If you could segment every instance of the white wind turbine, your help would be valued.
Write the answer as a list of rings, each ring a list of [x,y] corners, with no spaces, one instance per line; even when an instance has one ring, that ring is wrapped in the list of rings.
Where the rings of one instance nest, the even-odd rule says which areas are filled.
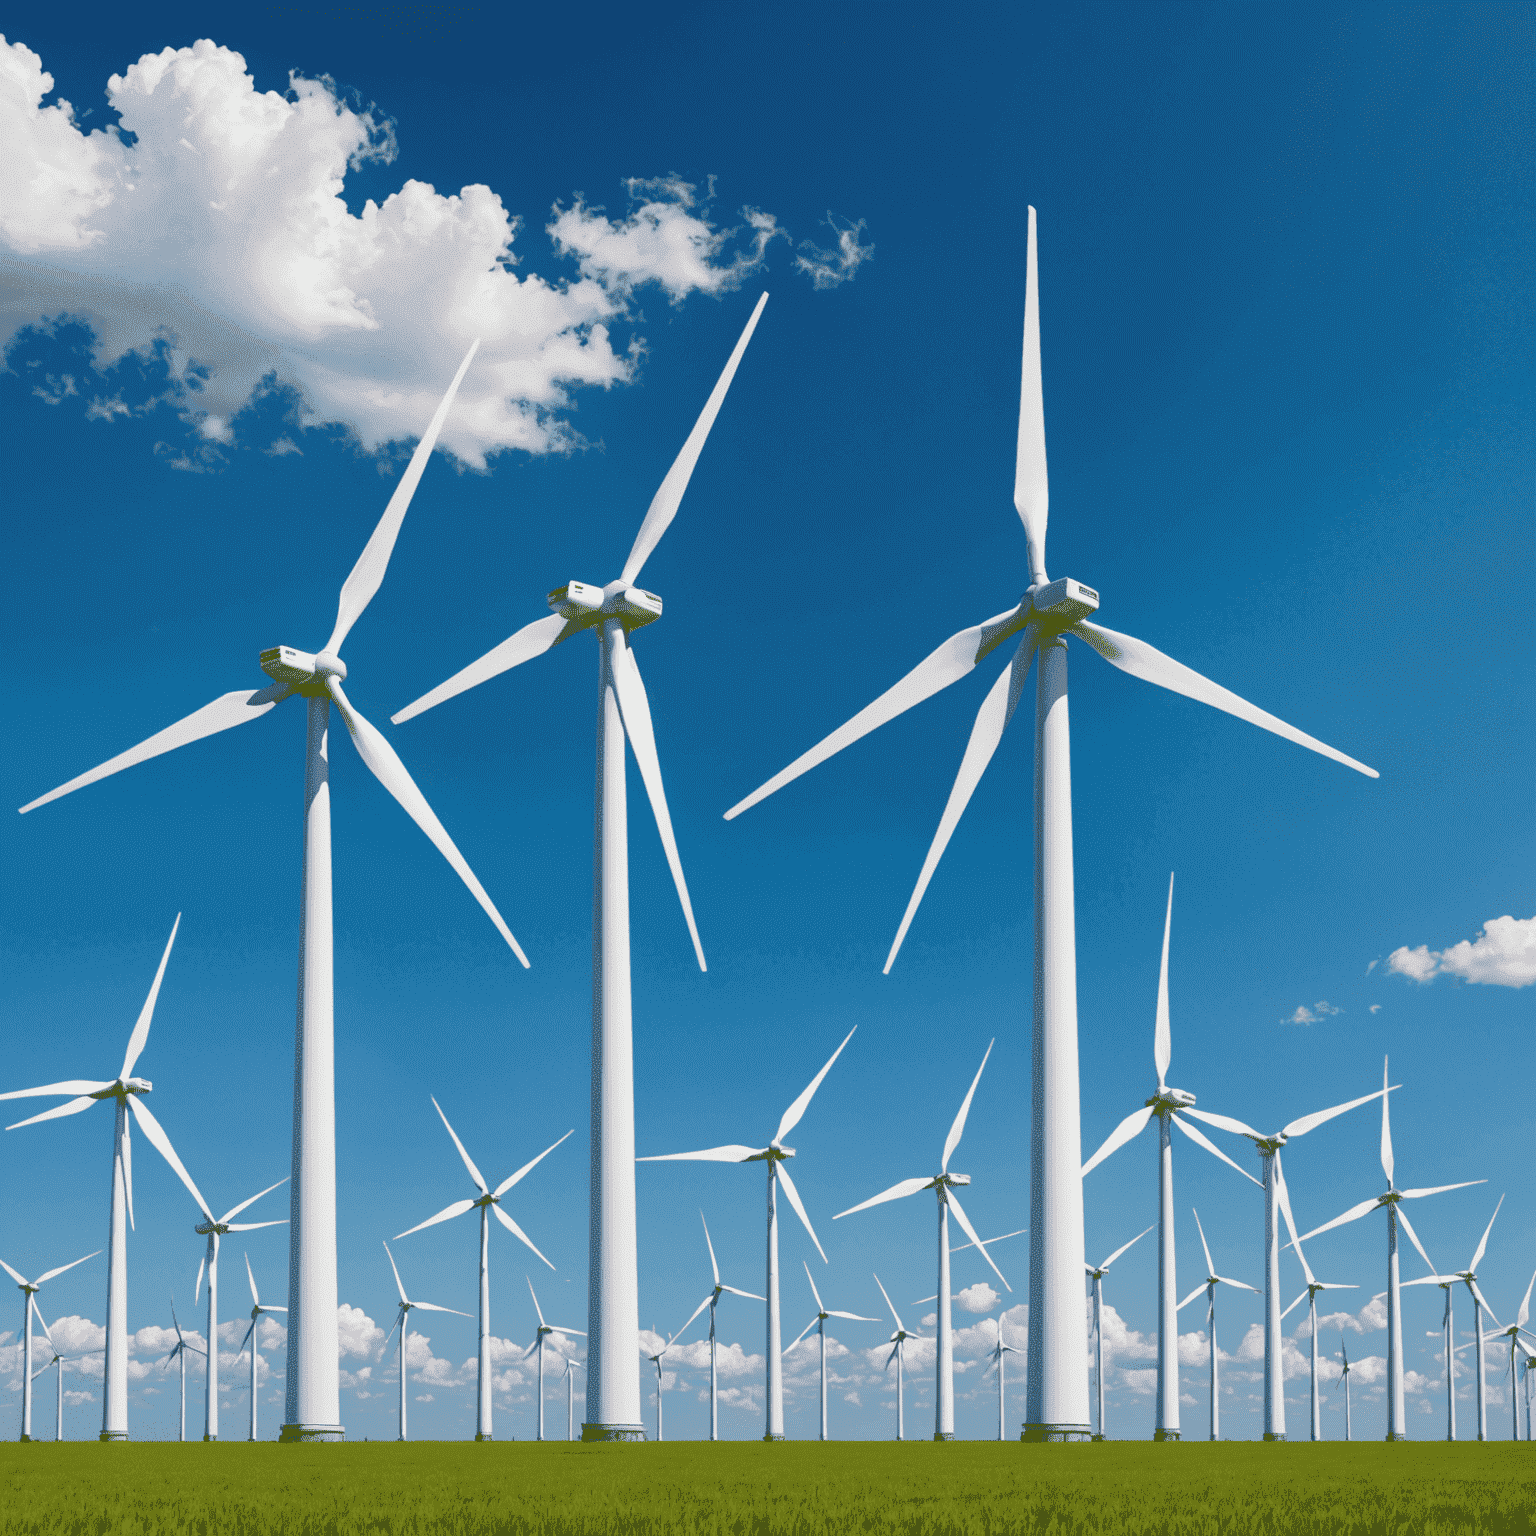
[[[1005,1422],[1005,1401],[1004,1354],[1012,1352],[1020,1352],[1016,1348],[1003,1342],[1001,1331],[1001,1322],[999,1322],[998,1341],[989,1355],[993,1363],[987,1370],[996,1369],[998,1378],[998,1439],[1000,1443],[1006,1439]]]
[[[661,617],[662,599],[633,585],[676,514],[692,473],[767,299],[761,297],[686,442],[654,496],[619,578],[600,588],[574,580],[547,595],[552,616],[536,620],[391,718],[397,724],[546,651],[584,629],[595,631],[599,654],[594,878],[592,1120],[593,1133],[589,1268],[589,1353],[585,1439],[643,1439],[639,1371],[638,1281],[634,1176],[634,1126],[625,739],[629,740],[653,811],[701,971],[706,967],[667,807],[648,699],[629,641],[630,632]]]
[[[1197,1097],[1184,1089],[1168,1087],[1166,1079],[1171,1059],[1171,1021],[1169,1001],[1169,957],[1174,876],[1170,874],[1154,1030],[1154,1062],[1158,1078],[1154,1092],[1142,1107],[1125,1118],[1083,1168],[1084,1177],[1121,1146],[1136,1138],[1155,1116],[1159,1124],[1158,1180],[1159,1188],[1158,1341],[1154,1441],[1180,1439],[1180,1416],[1178,1378],[1176,1254],[1171,1127],[1176,1124],[1184,1135],[1256,1184],[1260,1183],[1178,1114],[1192,1109]]]
[[[802,1261],[817,1308],[817,1313],[797,1337],[783,1352],[787,1355],[814,1327],[818,1334],[820,1362],[820,1418],[819,1439],[824,1442],[828,1440],[828,1417],[825,1321],[831,1317],[847,1320],[878,1322],[878,1318],[871,1318],[849,1312],[825,1308],[806,1262]]]
[[[1019,646],[981,705],[956,781],[884,968],[889,971],[929,881],[1022,695],[1032,657],[1039,651],[1035,740],[1035,1004],[1031,1146],[1031,1209],[1044,1214],[1032,1224],[1026,1437],[1033,1439],[1088,1439],[1087,1338],[1078,1277],[1084,1258],[1082,1199],[1066,636],[1072,635],[1122,671],[1250,722],[1367,774],[1376,772],[1283,722],[1140,641],[1089,622],[1099,605],[1099,593],[1071,579],[1048,580],[1044,560],[1048,497],[1040,358],[1035,209],[1029,208],[1021,402],[1014,496],[1028,544],[1030,585],[1017,605],[951,637],[877,700],[724,814],[728,820],[871,731],[968,674],[985,658],[1017,634]]]
[[[1154,1228],[1150,1226],[1116,1250],[1096,1268],[1085,1263],[1084,1268],[1092,1280],[1093,1292],[1093,1328],[1095,1340],[1095,1372],[1096,1440],[1106,1440],[1105,1421],[1104,1351],[1102,1327],[1102,1279],[1113,1263]]]
[[[707,1306],[709,1310],[710,1381],[710,1441],[718,1441],[717,1343],[716,1328],[716,1309],[722,1294],[728,1292],[746,1299],[764,1300],[764,1297],[722,1283],[706,1220],[701,1213],[713,1276],[713,1287],[674,1337],[679,1338]]]
[[[656,1424],[656,1439],[659,1444],[663,1439],[663,1411],[664,1377],[662,1362],[664,1356],[671,1347],[676,1335],[666,1340],[657,1352],[645,1356],[656,1368],[656,1403],[657,1407]]]
[[[928,1177],[909,1178],[836,1215],[833,1220],[929,1189],[936,1193],[938,1206],[938,1280],[936,1296],[938,1321],[936,1357],[935,1441],[954,1439],[952,1298],[950,1283],[949,1211],[953,1209],[956,1219],[1008,1291],[1012,1291],[960,1205],[954,1189],[971,1184],[970,1175],[949,1173],[948,1165],[961,1140],[972,1101],[995,1041],[989,1041],[983,1060],[945,1139],[939,1173]]]
[[[1208,1304],[1207,1325],[1209,1340],[1209,1388],[1210,1398],[1209,1421],[1209,1440],[1214,1443],[1220,1439],[1218,1351],[1215,1307],[1216,1287],[1221,1283],[1257,1293],[1257,1289],[1240,1281],[1219,1275],[1216,1271],[1197,1211],[1194,1211],[1207,1267],[1207,1278],[1178,1303],[1178,1311],[1199,1296],[1202,1290],[1206,1291]]]
[[[1510,1390],[1513,1415],[1512,1430],[1512,1439],[1518,1441],[1520,1437],[1519,1393],[1515,1370],[1518,1355],[1523,1352],[1528,1362],[1534,1352],[1521,1336],[1536,1338],[1525,1326],[1530,1316],[1530,1306],[1532,1291],[1536,1286],[1536,1273],[1534,1273],[1522,1300],[1515,1323],[1508,1326],[1499,1326],[1492,1338],[1508,1338],[1510,1351]]]
[[[33,1301],[37,1291],[49,1280],[99,1254],[99,1249],[91,1254],[46,1272],[33,1281],[29,1281],[1,1259],[0,1266],[14,1280],[24,1296],[23,1328],[21,1333],[23,1396],[20,1442],[31,1441],[32,1395],[31,1383],[35,1374],[32,1369],[33,1330],[32,1319],[36,1315],[50,1346],[54,1348],[54,1342]]]
[[[783,1145],[783,1140],[801,1120],[809,1103],[858,1026],[854,1027],[807,1087],[784,1112],[772,1141],[765,1147],[731,1144],[687,1153],[654,1155],[636,1161],[708,1161],[733,1163],[764,1162],[767,1168],[766,1345],[766,1441],[784,1439],[778,1238],[777,1191],[779,1184],[822,1257],[827,1261],[785,1162],[796,1155],[794,1149]]]
[[[1350,1365],[1347,1355],[1347,1344],[1341,1329],[1341,1380],[1343,1384],[1345,1413],[1345,1438],[1347,1442],[1352,1440],[1352,1427],[1349,1382]]]
[[[536,1351],[538,1355],[538,1420],[537,1439],[541,1442],[545,1440],[544,1427],[544,1342],[547,1335],[557,1333],[575,1337],[587,1337],[584,1331],[548,1324],[545,1320],[529,1277],[525,1276],[534,1302],[538,1323],[534,1342],[523,1356],[524,1360]]]
[[[53,1095],[76,1095],[65,1103],[6,1128],[10,1130],[83,1112],[99,1100],[113,1100],[115,1116],[108,1254],[109,1259],[102,1440],[128,1439],[127,1406],[127,1231],[133,1224],[133,1201],[130,1114],[148,1139],[167,1161],[206,1215],[208,1208],[159,1123],[142,1102],[142,1096],[152,1091],[152,1082],[132,1074],[147,1041],[154,1010],[181,917],[178,913],[146,1000],[132,1032],[118,1076],[114,1081],[72,1080],[0,1094],[0,1100]]]
[[[1454,1356],[1473,1346],[1469,1343],[1457,1346],[1454,1342],[1454,1317],[1452,1297],[1457,1278],[1430,1276],[1419,1280],[1401,1283],[1400,1288],[1419,1284],[1436,1283],[1446,1294],[1441,1330],[1426,1330],[1426,1337],[1441,1337],[1446,1359],[1447,1415],[1447,1442],[1457,1441],[1455,1398]],[[1388,1293],[1382,1292],[1375,1295],[1372,1300],[1382,1300]]]
[[[1381,1161],[1388,1187],[1381,1195],[1362,1201],[1337,1217],[1302,1236],[1301,1242],[1362,1217],[1375,1210],[1386,1209],[1387,1221],[1388,1378],[1387,1382],[1388,1440],[1406,1440],[1401,1305],[1397,1240],[1397,1228],[1400,1223],[1432,1274],[1436,1271],[1399,1202],[1486,1182],[1482,1180],[1435,1187],[1398,1190],[1394,1182],[1395,1161],[1391,1142],[1387,1066],[1384,1060],[1382,1100]]]
[[[32,1374],[31,1380],[39,1379],[49,1369],[57,1369],[56,1388],[56,1443],[63,1441],[63,1412],[64,1398],[62,1382],[63,1365],[83,1359],[91,1355],[105,1352],[103,1347],[63,1355],[57,1347],[40,1310],[34,1307],[36,1315],[52,1350],[52,1356],[49,1362]]]
[[[207,1239],[205,1255],[200,1263],[194,1294],[196,1304],[206,1271],[209,1293],[207,1307],[207,1337],[210,1342],[205,1373],[205,1441],[216,1441],[219,1434],[219,1364],[216,1344],[218,1337],[218,1265],[221,1236],[231,1232],[245,1232],[288,1222],[287,1218],[262,1222],[236,1223],[232,1219],[265,1195],[289,1180],[285,1177],[229,1210],[223,1217],[215,1219],[210,1214],[193,1229]]]
[[[905,1329],[883,1284],[875,1273],[874,1277],[894,1321],[895,1328],[888,1342],[893,1346],[885,1364],[885,1369],[889,1370],[892,1360],[896,1362],[897,1369],[896,1384],[896,1439],[904,1442],[904,1353],[906,1341],[910,1338],[922,1338],[922,1334]]]
[[[247,1253],[244,1256],[253,1303],[250,1315],[251,1322],[237,1354],[249,1344],[251,1353],[250,1376],[250,1419],[248,1441],[254,1443],[258,1438],[258,1340],[256,1331],[260,1319],[264,1314],[287,1313],[289,1308],[261,1303]]]
[[[407,1349],[408,1315],[411,1310],[424,1310],[468,1317],[468,1313],[434,1304],[413,1301],[408,1298],[388,1244],[384,1242],[399,1296],[397,1320],[381,1346],[381,1351],[387,1347],[390,1336],[398,1329],[400,1336],[398,1350],[399,1380],[399,1440],[404,1443],[407,1439]]]
[[[1304,1300],[1308,1302],[1310,1339],[1310,1438],[1314,1443],[1322,1439],[1320,1414],[1321,1410],[1318,1368],[1317,1319],[1316,1297],[1318,1292],[1333,1289],[1357,1289],[1359,1285],[1318,1281],[1311,1269],[1294,1229],[1288,1199],[1283,1208],[1291,1231],[1292,1243],[1305,1275],[1306,1287],[1281,1313],[1281,1321]]]
[[[568,1429],[567,1438],[568,1442],[574,1439],[574,1370],[581,1364],[568,1356],[565,1361],[565,1375],[567,1383],[568,1405]]]
[[[476,1441],[492,1440],[492,1377],[490,1357],[489,1252],[489,1221],[491,1214],[551,1269],[556,1268],[500,1206],[500,1199],[571,1134],[571,1130],[492,1189],[470,1157],[434,1097],[432,1101],[480,1195],[459,1200],[397,1236],[396,1240],[478,1208],[480,1215],[477,1417]]]
[[[204,1355],[205,1361],[205,1371],[209,1352],[189,1342],[180,1329],[172,1298],[171,1306],[174,1328],[178,1341],[161,1361],[164,1365],[176,1360],[179,1364],[180,1389],[179,1394],[179,1441],[186,1442],[186,1356],[189,1351]]]
[[[1265,1188],[1265,1349],[1264,1438],[1267,1442],[1286,1439],[1280,1322],[1281,1300],[1279,1281],[1280,1229],[1282,1215],[1294,1233],[1280,1151],[1285,1144],[1323,1124],[1388,1092],[1384,1082],[1383,1089],[1334,1107],[1294,1119],[1273,1135],[1266,1135],[1233,1118],[1188,1107],[1183,1111],[1211,1125],[1252,1139],[1260,1156]]]
[[[21,808],[25,812],[140,762],[260,717],[292,695],[306,699],[307,724],[290,1236],[290,1314],[284,1439],[344,1439],[340,1418],[335,1193],[335,1131],[331,821],[329,777],[329,719],[334,702],[364,763],[448,861],[525,967],[528,961],[485,891],[388,742],[351,704],[341,685],[349,673],[339,654],[343,642],[382,584],[404,517],[463,377],[479,342],[471,345],[372,535],[341,589],[337,620],[324,649],[312,655],[283,645],[261,652],[259,665],[274,680],[264,689],[228,693],[154,736]]]

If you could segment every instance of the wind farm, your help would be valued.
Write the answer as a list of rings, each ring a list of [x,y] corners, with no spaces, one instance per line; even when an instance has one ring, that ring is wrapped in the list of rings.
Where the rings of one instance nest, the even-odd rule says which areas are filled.
[[[778,16],[640,17],[601,2],[568,47],[550,17],[395,17],[390,44],[261,15],[148,41],[106,69],[44,14],[0,42],[0,134],[18,171],[0,217],[10,470],[4,953],[0,1261],[19,1301],[0,1321],[0,1460],[16,1535],[131,1518],[142,1531],[774,1530],[902,1536],[979,1530],[1493,1532],[1531,1522],[1536,1208],[1527,1184],[1536,689],[1519,641],[1536,586],[1529,502],[1529,177],[1514,61],[1536,57],[1536,24],[1500,3],[1469,16],[1203,13],[1200,27],[1119,3],[1083,19],[983,5],[973,32],[899,6],[883,31],[829,13],[813,48]],[[1475,634],[1440,617],[1474,591],[1495,614]]]

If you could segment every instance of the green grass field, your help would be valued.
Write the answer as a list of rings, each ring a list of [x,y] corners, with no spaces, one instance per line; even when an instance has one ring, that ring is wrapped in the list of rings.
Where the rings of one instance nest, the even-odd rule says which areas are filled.
[[[85,1536],[482,1536],[630,1536],[823,1536],[846,1532],[883,1536],[997,1536],[1001,1533],[1232,1536],[1402,1536],[1536,1532],[1536,1449],[1518,1444],[1088,1445],[832,1443],[611,1445],[422,1443],[331,1446],[67,1443],[0,1446],[0,1534]]]

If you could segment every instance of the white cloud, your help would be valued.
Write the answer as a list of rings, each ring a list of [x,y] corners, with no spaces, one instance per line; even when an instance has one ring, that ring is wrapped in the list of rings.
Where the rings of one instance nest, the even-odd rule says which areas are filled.
[[[1323,999],[1310,1006],[1298,1005],[1294,1012],[1280,1022],[1287,1024],[1300,1025],[1309,1025],[1319,1022],[1324,1018],[1339,1014],[1344,1011],[1341,1007],[1333,1005]]]
[[[440,439],[444,448],[472,467],[501,450],[558,451],[578,441],[562,415],[576,386],[608,387],[630,379],[643,342],[616,347],[609,327],[627,318],[634,289],[656,283],[676,302],[691,292],[725,293],[758,267],[779,229],[772,215],[747,208],[737,229],[717,229],[688,184],[676,179],[628,184],[636,206],[616,219],[579,201],[546,226],[556,252],[577,262],[577,275],[557,281],[515,271],[518,221],[488,186],[472,184],[449,196],[416,179],[353,215],[342,196],[348,171],[395,154],[388,123],[344,103],[329,81],[292,77],[288,93],[258,92],[240,54],[209,41],[145,56],[108,82],[107,96],[122,125],[83,133],[68,102],[41,105],[54,86],[37,53],[0,37],[0,140],[7,145],[7,174],[0,183],[0,345],[9,348],[20,332],[67,316],[90,325],[97,384],[58,373],[36,387],[51,402],[94,388],[86,411],[97,420],[131,412],[104,373],[132,353],[144,357],[203,441],[170,461],[196,469],[233,437],[240,412],[272,385],[293,392],[296,425],[343,424],[368,451],[418,436],[473,338],[483,343]],[[283,454],[299,447],[289,430],[267,450]]]
[[[1476,939],[1462,941],[1441,952],[1432,951],[1424,943],[1414,948],[1403,946],[1393,951],[1387,958],[1388,969],[1422,984],[1439,975],[1452,975],[1469,983],[1498,985],[1517,988],[1536,983],[1536,917],[1520,920],[1507,915],[1486,921]]]
[[[1368,1007],[1371,1014],[1375,1014],[1381,1011],[1382,1004],[1372,1004]]]
[[[991,1312],[1003,1298],[987,1282],[982,1281],[961,1290],[954,1298],[954,1303],[961,1309],[969,1313],[978,1314]]]
[[[861,244],[858,238],[865,228],[865,221],[840,220],[829,211],[825,221],[837,237],[836,246],[825,249],[808,240],[802,241],[795,263],[797,270],[810,277],[815,288],[819,290],[835,287],[853,278],[858,267],[874,256],[874,246]]]
[[[341,1358],[352,1356],[372,1360],[377,1354],[385,1339],[385,1332],[359,1308],[343,1303],[338,1308],[338,1353]]]

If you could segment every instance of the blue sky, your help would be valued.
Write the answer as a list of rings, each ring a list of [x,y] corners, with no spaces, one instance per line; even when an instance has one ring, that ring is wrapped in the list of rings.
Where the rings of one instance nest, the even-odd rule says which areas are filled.
[[[399,729],[387,716],[533,617],[564,580],[609,581],[760,291],[773,295],[673,527],[644,573],[667,613],[636,642],[710,973],[698,974],[637,776],[630,775],[638,1151],[761,1138],[850,1027],[860,1028],[797,1132],[795,1174],[831,1263],[786,1225],[783,1310],[791,1338],[812,1309],[799,1262],[812,1256],[829,1306],[878,1314],[877,1268],[911,1327],[934,1283],[932,1210],[915,1201],[830,1220],[896,1178],[928,1170],[988,1039],[998,1038],[956,1164],[975,1178],[966,1208],[987,1236],[1027,1224],[1031,761],[1027,721],[1016,721],[940,867],[892,977],[879,973],[992,671],[946,692],[730,825],[720,813],[959,629],[1008,606],[1028,582],[1011,492],[1027,203],[1038,207],[1053,572],[1096,587],[1104,618],[1381,771],[1377,783],[1072,652],[1084,1155],[1146,1097],[1164,889],[1175,869],[1172,1081],[1261,1129],[1373,1089],[1391,1052],[1399,1184],[1490,1181],[1422,1204],[1414,1220],[1437,1265],[1464,1265],[1505,1187],[1482,1286],[1503,1319],[1536,1265],[1536,1210],[1515,1178],[1533,1123],[1518,1086],[1530,1043],[1531,802],[1531,15],[1525,8],[1091,6],[931,10],[785,7],[747,19],[714,8],[604,9],[574,33],[554,15],[392,10],[381,28],[274,12],[213,31],[266,93],[299,76],[303,153],[214,142],[254,101],[234,64],[209,53],[127,79],[138,141],[80,146],[117,117],[103,92],[140,57],[207,37],[205,11],[41,15],[6,44],[6,134],[62,177],[2,220],[8,440],[4,785],[16,806],[230,689],[258,685],[261,648],[322,644],[340,587],[464,344],[456,335],[481,290],[525,331],[485,353],[413,504],[385,586],[347,644],[350,698],[388,734],[534,961],[525,974],[434,851],[341,743],[334,768],[340,1253],[350,1435],[394,1435],[393,1361],[374,1358],[394,1293],[379,1242],[464,1193],[462,1168],[427,1099],[435,1093],[488,1176],[577,1131],[515,1194],[511,1212],[559,1268],[537,1284],[552,1322],[585,1318],[593,648],[580,641]],[[4,825],[7,1087],[114,1071],[175,912],[186,914],[147,1051],[155,1110],[219,1210],[287,1173],[303,728],[293,706]],[[672,1332],[708,1287],[701,1205],[732,1284],[761,1289],[761,1171],[659,1164],[638,1169],[642,1323]],[[102,1111],[5,1137],[1,1258],[33,1274],[104,1241],[110,1130]],[[189,1298],[201,1247],[186,1194],[141,1151],[129,1325],[153,1330]],[[1195,1204],[1223,1270],[1260,1284],[1262,1199],[1235,1174],[1181,1142],[1176,1170],[1182,1288],[1201,1275]],[[1298,1220],[1313,1226],[1381,1187],[1369,1109],[1313,1133],[1286,1160]],[[1149,1435],[1155,1252],[1144,1242],[1117,1265],[1106,1289],[1123,1329],[1111,1432]],[[1089,1177],[1087,1248],[1098,1259],[1156,1217],[1150,1134]],[[434,1318],[412,1432],[470,1434],[472,1322]],[[476,1234],[461,1220],[395,1245],[412,1293],[472,1312]],[[874,1325],[846,1325],[833,1432],[891,1432]],[[1442,1434],[1437,1290],[1406,1292],[1413,1432]],[[1259,1433],[1253,1297],[1223,1302],[1227,1434]],[[761,1435],[761,1308],[740,1301],[719,1314],[740,1355],[723,1433]],[[1385,1282],[1376,1217],[1309,1246],[1321,1277],[1359,1282],[1352,1317]],[[533,1335],[524,1250],[493,1235],[493,1329],[520,1350]],[[44,1313],[102,1319],[100,1259],[44,1289]],[[970,1362],[1028,1281],[1022,1238],[997,1250],[1016,1294],[962,1320]],[[959,1433],[988,1434],[996,1393],[972,1362],[956,1386]],[[666,1407],[669,1434],[707,1432],[700,1371],[686,1366]],[[533,1402],[508,1354],[496,1411],[501,1434],[532,1435]],[[171,1381],[136,1386],[134,1434],[174,1432]],[[285,1237],[273,1228],[248,1243],[267,1300],[283,1289]],[[790,1372],[789,1433],[815,1432],[810,1356]],[[516,224],[513,268],[487,278],[499,215],[482,185]],[[40,66],[78,117],[40,116],[26,84]],[[1205,1365],[1186,1365],[1185,1433],[1205,1423]],[[1359,1434],[1383,1432],[1367,1369],[1354,1405]],[[1352,1358],[1385,1353],[1373,1314],[1348,1333]],[[263,1415],[276,1428],[283,1352],[274,1332]],[[908,1382],[909,1424],[931,1411],[931,1370]],[[94,1434],[100,1403],[71,1404],[69,1433]],[[340,247],[351,297],[323,276]],[[956,1288],[992,1277],[962,1254]]]

